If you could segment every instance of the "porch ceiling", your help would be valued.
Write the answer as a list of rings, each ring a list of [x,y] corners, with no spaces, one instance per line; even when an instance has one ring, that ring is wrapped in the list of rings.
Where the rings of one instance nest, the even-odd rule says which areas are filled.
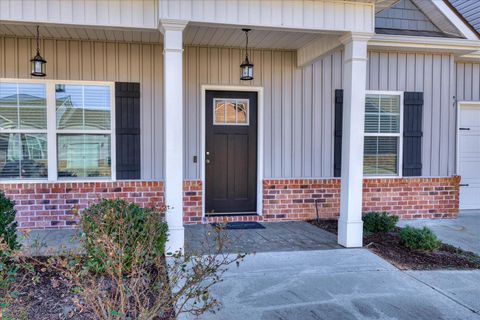
[[[42,25],[40,31],[42,38],[49,39],[60,39],[131,42],[163,43],[163,36],[157,29],[133,30],[118,28],[105,28],[93,27],[87,28],[83,27],[60,25]],[[208,26],[188,25],[184,33],[184,44],[189,45],[213,46],[232,47],[243,47],[245,44],[245,36],[240,27]],[[255,29],[251,31],[249,41],[249,47],[254,48],[264,48],[294,50],[300,48],[313,41],[325,35],[317,33],[282,30]],[[36,24],[30,24],[0,23],[0,36],[35,37],[36,31]]]
[[[154,29],[138,29],[132,30],[121,28],[87,27],[81,27],[62,25],[46,25],[42,24],[40,30],[41,38],[58,39],[87,40],[110,41],[160,43],[164,40],[159,30]],[[35,37],[36,31],[36,24],[26,23],[21,24],[11,23],[2,23],[0,25],[0,36]]]
[[[243,47],[245,44],[245,35],[240,27],[233,28],[231,27],[220,27],[189,25],[185,31],[184,44],[189,45],[216,46],[235,47]],[[318,33],[276,30],[253,29],[249,35],[249,47],[254,48],[286,49],[291,50],[300,48],[323,35]]]

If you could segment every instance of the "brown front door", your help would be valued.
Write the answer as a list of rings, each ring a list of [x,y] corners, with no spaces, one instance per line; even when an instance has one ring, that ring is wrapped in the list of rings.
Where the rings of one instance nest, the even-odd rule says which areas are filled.
[[[206,170],[205,183],[205,208],[207,214],[256,213],[257,153],[257,92],[206,91],[206,136],[205,165]]]

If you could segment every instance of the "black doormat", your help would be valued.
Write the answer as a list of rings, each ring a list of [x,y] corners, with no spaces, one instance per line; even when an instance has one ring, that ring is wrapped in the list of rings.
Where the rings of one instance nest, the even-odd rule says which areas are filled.
[[[210,224],[214,227],[220,226],[224,229],[230,230],[234,230],[255,229],[265,229],[265,227],[261,224],[257,222],[229,222],[225,224],[214,223]]]

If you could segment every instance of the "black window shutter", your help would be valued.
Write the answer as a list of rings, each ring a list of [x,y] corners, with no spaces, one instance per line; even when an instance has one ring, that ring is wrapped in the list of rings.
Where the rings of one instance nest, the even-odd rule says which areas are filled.
[[[403,176],[421,176],[422,172],[422,159],[421,155],[422,151],[422,138],[423,134],[422,130],[423,116],[423,92],[404,92],[404,108],[403,157]]]
[[[343,90],[337,89],[335,92],[335,104],[334,127],[334,177],[341,177],[341,162],[342,140],[342,134],[343,112]]]
[[[115,114],[116,136],[116,176],[118,180],[133,179],[140,179],[140,88],[140,83],[115,82]]]

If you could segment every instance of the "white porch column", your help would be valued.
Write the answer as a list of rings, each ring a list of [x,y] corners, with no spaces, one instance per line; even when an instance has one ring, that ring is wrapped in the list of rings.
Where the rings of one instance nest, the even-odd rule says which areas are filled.
[[[342,156],[341,171],[340,217],[338,223],[338,243],[345,247],[361,247],[363,234],[362,209],[362,195],[363,181],[364,115],[366,87],[367,43],[371,36],[370,34],[355,34],[349,33],[340,39],[345,46],[344,61],[343,100]]]
[[[167,252],[172,252],[184,249],[183,204],[183,69],[183,30],[188,22],[182,21],[161,20],[160,29],[164,36],[164,71],[163,84],[164,106],[165,160],[165,203],[169,208],[166,214],[166,218],[169,228],[169,237],[166,248]]]

